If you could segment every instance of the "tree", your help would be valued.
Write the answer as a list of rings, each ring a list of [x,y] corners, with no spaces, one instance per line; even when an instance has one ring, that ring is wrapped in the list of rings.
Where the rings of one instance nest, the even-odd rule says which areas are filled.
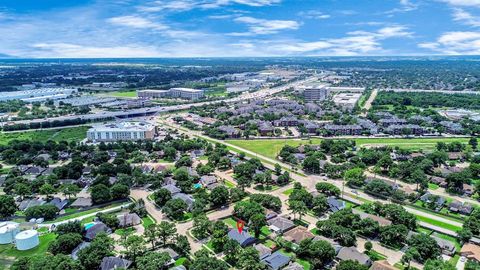
[[[370,251],[372,250],[373,246],[373,245],[370,241],[366,241],[368,242],[365,242],[364,246],[365,250],[369,252]]]
[[[138,269],[147,270],[166,270],[170,267],[167,266],[169,261],[171,260],[171,258],[169,254],[165,252],[149,252],[144,255],[137,258],[137,267]]]
[[[422,233],[412,236],[408,241],[408,243],[411,248],[415,248],[416,252],[413,258],[419,262],[423,263],[425,261],[429,259],[437,259],[441,254],[440,248],[435,240],[429,236]]]
[[[46,205],[41,205],[29,207],[26,211],[25,209],[25,215],[27,220],[34,218],[43,218],[47,220],[50,220],[55,218],[58,211],[58,208],[53,205],[49,204],[44,204]]]
[[[362,169],[360,168],[353,168],[348,170],[347,170],[344,175],[344,180],[347,181],[347,184],[352,187],[361,187],[364,185],[365,179],[364,173]]]
[[[210,233],[212,225],[212,223],[205,214],[203,214],[195,217],[193,220],[192,234],[198,239],[205,239]]]
[[[156,191],[153,193],[153,197],[155,202],[158,206],[163,207],[166,203],[168,201],[172,199],[172,197],[170,191],[164,188],[160,188],[160,189]]]
[[[301,241],[297,250],[298,257],[304,258],[310,261],[313,265],[315,269],[322,269],[330,262],[334,259],[336,253],[334,248],[327,242],[322,240],[318,241],[315,241],[311,239],[306,239]]]
[[[45,183],[40,188],[40,194],[45,195],[48,199],[50,196],[50,195],[55,193],[55,189],[51,184]]]
[[[446,261],[444,261],[440,259],[436,260],[427,260],[424,265],[424,270],[455,270],[456,268],[455,266]]]
[[[156,232],[156,236],[160,239],[161,246],[163,246],[167,245],[169,241],[175,238],[177,231],[175,224],[165,221],[163,221],[158,224]]]
[[[308,208],[303,201],[290,201],[289,210],[291,210],[294,216],[294,220],[295,218],[295,214],[297,214],[299,215],[299,219],[301,220],[303,215],[307,212],[308,212]]]
[[[145,242],[143,237],[136,235],[130,235],[123,241],[122,242],[122,246],[125,248],[124,253],[128,259],[133,260],[131,261],[136,262],[137,257],[140,256],[145,253]]]
[[[264,208],[259,204],[255,202],[251,201],[240,201],[235,205],[234,210],[234,215],[238,218],[248,223],[250,221],[251,217],[255,215],[256,214],[263,214],[264,212]]]
[[[110,188],[111,194],[112,199],[114,200],[127,199],[130,194],[130,190],[128,186],[121,184],[119,184],[117,183]]]
[[[91,191],[90,192],[93,203],[98,204],[105,203],[111,201],[112,198],[110,190],[106,185],[102,184],[98,184],[91,187]]]
[[[104,223],[107,227],[111,228],[114,230],[118,228],[119,228],[120,223],[116,215],[108,213],[104,213],[100,212],[101,213],[97,213],[96,215],[100,221]]]
[[[178,220],[182,218],[184,213],[188,210],[188,205],[182,200],[178,198],[176,199],[172,199],[167,202],[163,208],[162,211],[164,213],[170,218],[176,220]]]
[[[303,169],[307,172],[311,173],[316,174],[320,173],[320,161],[316,156],[312,155],[310,155],[305,158],[303,162]]]
[[[341,192],[339,188],[334,185],[330,183],[324,182],[318,182],[315,187],[318,192],[321,193],[325,194],[327,196],[336,196],[336,197],[340,196]]]
[[[159,225],[152,223],[154,224],[150,224],[145,230],[144,234],[146,239],[152,246],[154,248],[156,247],[157,231],[157,226]]]
[[[23,200],[25,196],[32,194],[32,191],[30,186],[26,184],[22,183],[17,183],[19,184],[15,184],[14,189],[15,194],[21,197],[22,201]]]
[[[276,175],[279,176],[282,174],[282,168],[280,164],[276,163],[274,169]]]
[[[259,259],[259,253],[255,248],[251,247],[247,247],[241,251],[241,253],[238,259],[237,265],[236,265],[238,269],[251,270],[265,270],[267,269],[266,265],[261,263]]]
[[[318,195],[317,197],[314,197],[313,202],[313,206],[312,211],[318,216],[322,216],[329,208],[328,202],[326,197],[322,195]]]
[[[76,196],[81,190],[77,185],[73,184],[66,184],[62,187],[62,191],[64,195],[70,199],[72,195],[73,196]]]
[[[0,195],[0,218],[7,218],[11,216],[17,211],[17,207],[15,201],[13,197],[8,195]]]
[[[359,263],[360,262],[349,260],[344,260],[346,261],[342,261],[336,266],[336,270],[368,270],[368,267]]]
[[[477,149],[478,143],[477,138],[475,137],[471,137],[469,140],[469,144],[472,148],[473,149]]]
[[[255,214],[250,218],[249,227],[250,229],[254,231],[255,237],[255,238],[259,238],[261,231],[262,227],[267,225],[267,223],[266,218],[264,214]]]
[[[82,266],[86,269],[96,269],[100,266],[101,262],[104,257],[113,256],[113,247],[114,249],[113,240],[109,236],[104,233],[99,233],[93,240],[89,246],[81,250],[78,255],[79,260]]]
[[[381,228],[380,233],[380,242],[395,247],[400,246],[405,242],[408,231],[408,228],[404,225],[388,225],[390,226],[385,226]]]
[[[225,256],[226,261],[233,265],[235,265],[237,262],[238,257],[239,259],[240,254],[239,254],[242,249],[241,248],[238,242],[232,239],[228,239],[224,246],[224,254],[226,254],[226,258]]]
[[[216,207],[224,205],[229,201],[229,193],[228,189],[224,186],[216,186],[211,192],[210,197],[210,201],[212,204],[212,205]]]
[[[63,234],[58,236],[54,241],[49,244],[48,251],[51,253],[55,255],[57,254],[61,254],[70,255],[73,250],[81,243],[83,242],[82,237],[82,235],[75,233],[66,233],[68,234]]]
[[[69,256],[61,254],[55,255],[51,255],[48,254],[44,255],[40,255],[25,257],[21,257],[14,262],[10,269],[15,270],[28,270],[32,269],[53,270],[80,270],[84,269],[79,262],[74,260]]]
[[[80,221],[72,221],[65,223],[57,225],[55,231],[58,235],[68,234],[70,233],[77,234],[82,234],[83,232],[83,226],[82,226]]]
[[[180,254],[184,256],[186,256],[190,253],[191,247],[187,237],[184,235],[177,235],[175,241],[175,250]]]
[[[254,194],[250,195],[250,200],[259,204],[266,208],[277,212],[281,210],[282,204],[280,198],[277,197],[269,194],[262,194],[258,193],[260,194]]]
[[[193,261],[189,269],[192,270],[228,270],[229,268],[228,264],[225,262],[216,258],[211,256],[209,252],[205,250],[200,250],[194,254],[196,259]]]
[[[185,156],[181,157],[175,164],[176,169],[177,168],[184,167],[191,167],[192,163],[192,161],[189,156]]]

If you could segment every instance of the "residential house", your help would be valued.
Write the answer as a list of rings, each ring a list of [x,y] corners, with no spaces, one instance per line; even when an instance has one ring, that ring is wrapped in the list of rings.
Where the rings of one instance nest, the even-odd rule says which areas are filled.
[[[228,237],[233,240],[237,241],[240,245],[241,247],[245,247],[254,244],[256,241],[256,239],[249,234],[248,233],[246,230],[244,230],[240,233],[236,228],[232,229],[228,232]]]
[[[101,233],[105,233],[109,234],[112,232],[110,228],[107,227],[104,223],[100,222],[99,222],[97,223],[96,223],[87,229],[86,228],[84,238],[88,241],[92,241],[97,235]]]
[[[381,261],[377,261],[373,262],[372,267],[371,266],[370,270],[397,270],[397,268],[389,264],[388,261],[384,260],[379,260]]]
[[[295,224],[290,220],[284,217],[282,217],[280,216],[267,221],[268,224],[270,229],[271,230],[276,233],[278,234],[282,234],[287,231],[295,227]]]
[[[448,152],[448,156],[449,160],[460,161],[462,161],[464,158],[464,154],[461,152]]]
[[[68,199],[62,199],[55,197],[57,198],[53,198],[48,204],[54,205],[58,210],[61,210],[68,205],[69,201]]]
[[[313,241],[325,241],[329,243],[335,250],[335,254],[339,254],[338,253],[342,247],[339,243],[329,238],[325,238],[327,237],[317,235],[317,236],[314,237]]]
[[[472,196],[474,193],[474,187],[472,185],[466,184],[464,182],[463,186],[463,190],[462,190],[464,194],[468,196]]]
[[[441,187],[446,188],[448,185],[448,183],[447,183],[445,178],[436,176],[432,176],[429,178],[430,182],[431,182]]]
[[[19,203],[18,208],[20,211],[24,211],[31,207],[35,206],[39,206],[44,204],[47,202],[40,198],[37,198],[33,199],[25,199]]]
[[[442,238],[437,237],[433,235],[431,237],[435,240],[441,249],[443,254],[448,255],[450,256],[455,254],[456,250],[455,244],[453,242],[446,240]]]
[[[444,127],[446,132],[452,134],[461,134],[465,131],[464,130],[461,124],[450,121],[442,121],[438,123]]]
[[[375,215],[374,215],[360,211],[354,208],[353,207],[352,211],[354,214],[358,214],[362,220],[368,218],[378,222],[380,226],[388,226],[392,224],[393,223],[389,220],[385,218]]]
[[[218,182],[216,176],[212,175],[205,175],[200,178],[200,182],[202,186],[210,190],[218,186]]]
[[[412,135],[410,134],[417,135],[421,135],[425,133],[425,129],[422,127],[418,125],[410,124],[404,124],[398,125],[394,124],[396,125],[391,125],[384,129],[385,132],[389,134],[396,135]]]
[[[273,135],[274,131],[274,128],[270,122],[263,121],[258,124],[258,130],[261,136],[266,136]]]
[[[422,201],[426,203],[431,203],[433,199],[435,199],[435,203],[437,210],[441,209],[445,203],[446,202],[445,198],[444,198],[440,196],[435,196],[428,192],[427,192],[421,196],[420,199]]]
[[[192,196],[184,193],[177,193],[171,196],[173,197],[171,198],[176,199],[180,199],[186,203],[188,207],[188,211],[192,210],[193,204],[195,200]]]
[[[457,200],[455,200],[451,202],[448,207],[449,207],[449,211],[466,215],[470,215],[473,211],[473,209],[474,209],[472,205],[465,202],[461,202]]]
[[[83,241],[83,242],[78,245],[72,252],[70,255],[72,259],[77,260],[78,260],[78,254],[80,250],[84,249],[90,245],[92,243],[88,242]]]
[[[303,270],[304,268],[303,266],[296,262],[291,262],[284,268],[282,269],[285,270]]]
[[[36,176],[40,175],[47,169],[42,167],[36,166],[30,166],[23,172],[25,175]]]
[[[131,265],[132,263],[133,262],[119,257],[115,257],[111,256],[112,257],[104,257],[102,260],[100,267],[101,270],[107,270],[124,269],[128,269]]]
[[[283,238],[288,241],[297,244],[306,239],[312,239],[316,236],[314,234],[310,232],[307,228],[300,226],[298,226],[288,231],[283,234]]]
[[[259,252],[259,256],[260,260],[262,260],[267,257],[271,255],[272,251],[271,249],[266,246],[262,244],[254,244],[253,247]]]
[[[464,244],[462,248],[461,247],[460,255],[465,257],[470,260],[476,261],[476,262],[480,263],[480,246],[478,245],[473,244],[469,243],[465,243],[467,244]]]
[[[275,212],[271,210],[266,209],[265,212],[266,221],[267,220],[269,220],[274,218],[278,216],[279,215]]]
[[[357,261],[359,263],[368,267],[372,265],[372,262],[370,258],[366,254],[359,252],[356,248],[352,247],[343,247],[338,253],[336,257],[338,259],[342,261],[347,260]]]
[[[328,124],[324,126],[324,128],[329,134],[334,135],[361,135],[361,133],[363,129],[360,125],[338,125]]]
[[[166,253],[170,256],[171,260],[166,264],[168,265],[172,265],[174,264],[176,260],[180,258],[180,255],[172,249],[170,248],[162,248],[157,251],[163,253],[164,252]]]
[[[288,265],[291,260],[291,258],[285,255],[279,251],[278,251],[263,259],[262,262],[263,263],[267,265],[268,269],[273,270],[277,270]]]
[[[403,125],[407,124],[407,120],[395,117],[391,117],[393,118],[384,118],[379,120],[378,123],[381,126],[385,128],[386,128],[392,125]]]
[[[167,184],[161,187],[167,190],[171,193],[172,196],[176,194],[181,193],[181,189],[176,186],[172,184]]]
[[[91,198],[79,197],[70,205],[70,207],[75,208],[84,208],[91,207],[93,205],[92,200]]]
[[[335,196],[331,196],[327,198],[327,202],[329,206],[330,211],[335,213],[336,212],[338,211],[346,208],[346,204],[345,201],[340,200],[334,197]]]
[[[129,227],[137,225],[141,223],[141,218],[135,213],[124,213],[126,214],[118,215],[117,218],[119,222],[119,227],[125,228],[123,227]]]
[[[240,131],[235,128],[236,127],[230,126],[221,126],[217,128],[220,131],[224,133],[230,138],[239,138],[241,135]]]

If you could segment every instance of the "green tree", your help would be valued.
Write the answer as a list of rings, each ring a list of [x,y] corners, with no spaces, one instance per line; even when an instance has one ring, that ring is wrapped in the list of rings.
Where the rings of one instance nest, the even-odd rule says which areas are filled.
[[[54,255],[58,254],[62,254],[69,255],[79,244],[83,242],[82,237],[82,235],[75,233],[66,233],[68,234],[63,234],[58,236],[54,241],[50,243],[48,247],[48,251]]]
[[[176,235],[177,231],[175,224],[165,221],[163,221],[158,224],[156,231],[156,235],[160,241],[161,246],[164,246],[168,244],[170,240],[174,239]]]
[[[258,251],[254,248],[252,247],[248,247],[244,249],[243,250],[238,258],[237,267],[238,269],[251,270],[265,270],[267,269],[266,265],[261,263],[259,259],[259,255]]]
[[[254,231],[255,237],[255,238],[259,238],[261,231],[262,227],[267,225],[267,223],[266,218],[264,214],[254,214],[250,219],[249,228]]]
[[[161,188],[153,193],[153,197],[155,202],[158,206],[163,207],[166,203],[167,201],[171,200],[172,197],[170,191],[164,188]]]
[[[134,262],[136,262],[137,257],[140,256],[145,253],[146,250],[144,238],[140,236],[136,235],[129,235],[123,242],[122,240],[122,245],[124,248],[123,254],[124,253],[126,257]]]
[[[167,202],[163,208],[162,211],[164,213],[170,218],[176,220],[180,220],[183,216],[183,214],[187,211],[188,207],[188,205],[182,200],[178,198],[179,199],[172,199]]]
[[[364,185],[365,179],[364,173],[362,169],[360,168],[353,168],[348,170],[347,170],[344,175],[344,179],[347,183],[349,186],[356,187],[361,187]]]
[[[101,262],[104,257],[113,256],[113,252],[114,244],[113,239],[112,239],[104,233],[99,233],[93,240],[89,246],[81,250],[78,255],[81,265],[86,269],[96,269],[100,266]]]
[[[212,204],[212,205],[216,207],[224,205],[229,201],[229,193],[228,189],[224,186],[216,186],[211,192],[210,197],[210,201]]]
[[[90,194],[91,192],[91,196],[93,203],[98,204],[109,202],[112,198],[110,190],[106,185],[102,184],[98,184],[91,187]]]
[[[368,270],[368,267],[359,263],[356,261],[348,260],[344,260],[346,261],[342,261],[337,265],[336,270]]]
[[[170,267],[167,266],[169,261],[171,260],[171,258],[169,254],[165,252],[147,252],[146,254],[137,258],[137,267],[138,269],[147,270],[166,270]]]
[[[0,218],[7,218],[11,216],[17,211],[17,207],[15,203],[15,201],[13,197],[8,195],[0,195]]]

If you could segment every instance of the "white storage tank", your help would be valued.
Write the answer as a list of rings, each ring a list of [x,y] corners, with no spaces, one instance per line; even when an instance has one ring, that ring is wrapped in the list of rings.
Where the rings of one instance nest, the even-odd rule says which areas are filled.
[[[15,240],[16,248],[19,250],[28,250],[34,248],[39,245],[39,236],[37,231],[35,230],[27,230],[19,233],[15,236]]]
[[[0,244],[10,244],[14,242],[15,237],[19,232],[19,224],[14,222],[3,222],[1,223],[0,224]]]

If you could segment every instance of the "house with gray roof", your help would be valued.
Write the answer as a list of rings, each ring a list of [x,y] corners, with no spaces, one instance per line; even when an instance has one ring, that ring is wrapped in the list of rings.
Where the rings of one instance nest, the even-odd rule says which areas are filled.
[[[190,195],[183,193],[177,193],[171,196],[173,197],[171,198],[176,199],[180,199],[186,203],[189,211],[191,210],[195,201],[195,199]]]
[[[69,201],[68,199],[62,199],[55,197],[57,198],[53,198],[48,204],[54,205],[58,210],[61,210],[68,205]]]
[[[287,231],[295,227],[295,224],[290,220],[284,217],[280,217],[282,216],[268,220],[267,222],[269,226],[270,230],[278,234],[282,234]]]
[[[334,213],[341,210],[346,208],[346,204],[345,201],[340,200],[333,196],[331,196],[327,198],[327,202],[329,206],[330,211]]]
[[[107,257],[103,258],[101,263],[100,268],[101,270],[105,270],[124,269],[128,269],[131,265],[132,263],[133,262],[119,257],[115,257],[111,256],[112,257]]]
[[[97,235],[101,233],[105,233],[109,234],[112,232],[110,228],[107,227],[104,223],[100,222],[97,223],[85,230],[85,233],[84,238],[88,241],[92,241]]]
[[[434,235],[430,236],[435,240],[442,251],[443,254],[451,256],[451,255],[455,254],[456,250],[455,244],[452,242],[441,238]]]
[[[303,270],[304,268],[303,266],[296,262],[290,262],[289,265],[282,269],[285,270]]]
[[[117,217],[119,224],[120,227],[129,227],[137,225],[141,223],[141,218],[135,213],[124,213],[126,214],[118,215]]]
[[[82,208],[91,207],[93,205],[92,200],[91,198],[79,197],[70,205],[73,208]]]
[[[261,262],[267,265],[268,269],[273,270],[277,270],[282,268],[288,265],[291,260],[292,259],[279,251],[278,251],[263,259]]]
[[[262,260],[267,257],[271,255],[272,251],[271,249],[266,246],[262,244],[254,244],[253,247],[259,252],[259,256],[260,260]]]
[[[256,239],[249,234],[246,230],[243,230],[241,234],[236,228],[232,229],[228,232],[228,238],[229,238],[236,241],[240,244],[241,247],[245,247],[254,244],[256,241]]]
[[[168,184],[161,187],[167,190],[171,193],[172,196],[181,192],[181,189],[176,186],[172,184]]]
[[[344,247],[342,248],[341,248],[336,257],[338,260],[342,261],[349,260],[356,261],[361,264],[366,266],[369,267],[373,264],[370,258],[365,254],[360,252],[354,247]]]

